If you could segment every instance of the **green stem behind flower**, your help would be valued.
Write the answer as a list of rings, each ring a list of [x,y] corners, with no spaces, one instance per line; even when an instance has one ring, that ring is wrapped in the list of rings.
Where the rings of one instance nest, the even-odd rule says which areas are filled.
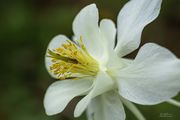
[[[180,102],[172,99],[171,99],[167,101],[168,103],[174,105],[178,107],[180,107]]]
[[[122,101],[126,106],[138,119],[139,120],[147,120],[145,118],[135,105],[127,100],[121,97],[120,98]]]

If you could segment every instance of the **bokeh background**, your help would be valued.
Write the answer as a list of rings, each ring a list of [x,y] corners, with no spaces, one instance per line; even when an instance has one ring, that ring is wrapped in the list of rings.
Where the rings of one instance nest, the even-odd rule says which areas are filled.
[[[48,74],[44,66],[44,55],[49,41],[56,35],[61,34],[65,34],[71,38],[72,32],[71,26],[74,18],[81,8],[91,3],[96,3],[100,12],[100,18],[110,18],[116,22],[117,15],[122,6],[128,1],[126,0],[1,0],[0,3],[0,72],[0,120],[86,120],[85,113],[82,117],[75,119],[72,116],[75,103],[78,101],[78,97],[72,102],[63,113],[49,117],[45,114],[43,104],[43,96],[48,86],[54,81]],[[163,3],[161,13],[158,19],[144,29],[142,39],[142,44],[149,42],[155,42],[166,47],[180,57],[180,0],[164,0]],[[175,107],[166,103],[165,103],[154,106],[143,106],[137,105],[137,106],[147,118],[147,120],[180,120],[180,108]],[[127,116],[127,120],[136,120],[133,114],[126,109]],[[166,113],[172,115],[169,117],[162,117],[161,115]],[[135,52],[129,56],[134,58]],[[180,95],[175,98],[180,101]]]

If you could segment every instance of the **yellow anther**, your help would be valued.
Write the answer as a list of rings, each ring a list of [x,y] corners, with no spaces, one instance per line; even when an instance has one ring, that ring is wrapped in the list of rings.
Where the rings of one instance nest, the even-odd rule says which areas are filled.
[[[78,40],[78,45],[69,40],[66,41],[68,42],[64,44],[60,47],[52,51],[53,50],[48,50],[48,57],[51,57],[52,59],[53,64],[50,67],[50,71],[54,74],[58,76],[58,79],[64,79],[73,77],[84,76],[95,76],[99,70],[99,66],[97,61],[92,57],[91,57],[86,48],[83,42],[83,41],[81,36],[79,42]]]

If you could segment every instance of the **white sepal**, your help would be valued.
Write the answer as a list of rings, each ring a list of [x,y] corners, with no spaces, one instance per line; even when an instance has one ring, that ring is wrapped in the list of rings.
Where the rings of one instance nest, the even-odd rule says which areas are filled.
[[[50,85],[46,92],[44,100],[44,104],[47,115],[53,115],[59,113],[63,111],[67,105],[74,97],[83,95],[84,94],[90,90],[92,85],[92,79],[90,78],[82,78],[84,79],[74,80],[67,80],[54,82],[52,85]]]
[[[116,77],[118,83],[119,89],[119,94],[128,100],[139,104],[148,105],[152,105],[164,102],[177,95],[180,90],[180,60],[176,58],[177,57],[168,50],[156,44],[151,43],[147,43],[149,44],[146,44],[140,49],[138,54],[133,62],[126,68],[122,70],[120,70]]]
[[[145,26],[154,20],[159,14],[162,1],[163,0],[131,0],[123,7],[118,16],[117,24],[118,28],[118,41],[115,50],[119,55],[121,57],[126,55],[130,53],[139,47],[142,32]]]

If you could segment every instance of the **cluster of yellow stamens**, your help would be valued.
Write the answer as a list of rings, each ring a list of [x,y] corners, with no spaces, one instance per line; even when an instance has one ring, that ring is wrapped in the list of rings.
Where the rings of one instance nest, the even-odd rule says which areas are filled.
[[[49,50],[48,48],[48,57],[53,58],[50,60],[54,63],[50,66],[50,71],[54,73],[53,74],[57,75],[58,79],[63,79],[80,77],[87,76],[95,76],[99,70],[98,63],[93,57],[91,57],[83,43],[81,36],[80,39],[77,44],[76,44],[69,40],[67,40],[67,43],[63,44],[58,48],[54,50]]]

